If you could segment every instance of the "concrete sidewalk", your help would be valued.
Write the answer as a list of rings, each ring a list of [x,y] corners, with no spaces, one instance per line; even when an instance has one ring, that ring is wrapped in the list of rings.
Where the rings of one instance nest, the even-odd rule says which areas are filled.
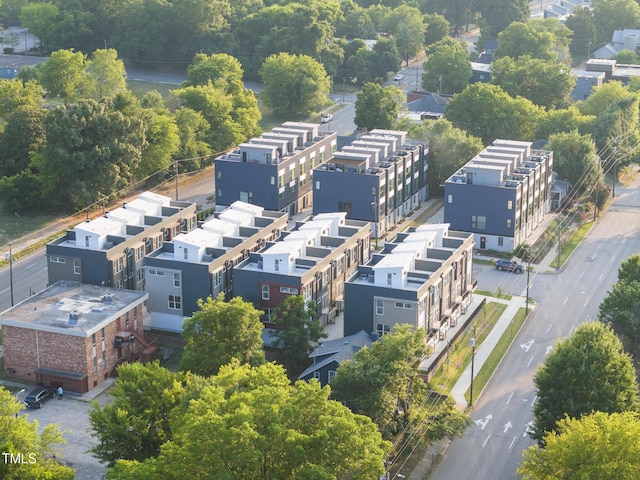
[[[519,309],[525,307],[526,298],[518,296],[514,296],[509,300],[491,298],[491,302],[500,303],[507,305],[504,311],[489,334],[481,344],[477,346],[475,350],[474,369],[474,379],[484,364],[502,336],[512,325],[513,319]],[[469,364],[462,374],[450,393],[455,402],[457,407],[462,410],[468,406],[468,402],[465,398],[465,392],[470,388],[471,370],[471,364]],[[476,399],[481,393],[481,391],[474,392]],[[512,340],[517,332],[512,332]],[[530,304],[530,308],[534,308],[534,304]]]

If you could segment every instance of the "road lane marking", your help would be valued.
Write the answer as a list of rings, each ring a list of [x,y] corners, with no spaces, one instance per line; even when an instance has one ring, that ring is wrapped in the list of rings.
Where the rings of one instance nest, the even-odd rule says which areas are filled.
[[[549,333],[550,329],[551,331],[552,325],[552,324],[550,324],[545,333]]]
[[[599,278],[599,280],[602,280],[603,276],[604,278],[604,273],[602,273]]]
[[[537,400],[538,396],[537,398],[537,395],[536,395],[531,403],[531,406],[533,406],[533,405]]]
[[[37,263],[33,263],[25,267],[25,269],[28,269],[32,267],[37,265]]]
[[[5,289],[1,291],[0,290],[0,294],[8,291],[10,289],[8,288]]]
[[[582,278],[584,274],[584,272],[583,272],[579,275],[579,279],[583,279]]]
[[[583,306],[586,307],[588,304],[590,300],[588,297]]]
[[[510,402],[515,392],[512,392],[509,397],[506,403],[508,405]]]
[[[484,442],[482,446],[484,448],[486,445],[491,435],[490,433]]]
[[[527,367],[529,367],[534,359],[534,356],[532,356],[527,365]]]
[[[563,300],[563,305],[567,305],[566,304],[568,301],[569,297],[566,297],[564,301]]]
[[[509,451],[512,448],[516,441],[517,437],[518,436],[514,436],[512,441],[510,445],[509,446]]]

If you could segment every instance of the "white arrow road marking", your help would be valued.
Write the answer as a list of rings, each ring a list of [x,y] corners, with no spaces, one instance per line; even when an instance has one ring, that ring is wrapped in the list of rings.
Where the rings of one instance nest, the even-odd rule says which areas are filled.
[[[488,423],[492,418],[493,418],[491,413],[482,419],[476,420],[474,423],[482,427],[480,428],[483,430],[484,430]]]
[[[504,428],[503,433],[507,433],[507,432],[511,427],[512,429],[512,424],[509,420],[504,426]]]
[[[528,434],[533,433],[533,421],[531,421],[526,424],[525,425],[524,434],[523,432],[523,437],[527,436]]]
[[[553,351],[553,345],[548,345],[550,346],[547,346],[545,350],[545,354],[548,355],[551,351],[552,349]]]
[[[531,347],[534,343],[534,341],[533,339],[523,344],[520,344],[520,347],[527,352],[528,352]]]

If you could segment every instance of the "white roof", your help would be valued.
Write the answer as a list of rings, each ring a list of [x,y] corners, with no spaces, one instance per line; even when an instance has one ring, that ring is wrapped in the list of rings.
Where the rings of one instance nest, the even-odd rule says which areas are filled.
[[[236,224],[216,218],[213,218],[202,224],[202,229],[212,232],[218,233],[222,235],[229,236],[235,236],[238,228]]]
[[[219,234],[201,229],[195,229],[189,232],[180,234],[174,238],[174,243],[179,243],[201,247],[202,246],[219,246],[221,238]]]
[[[262,253],[262,255],[278,254],[285,253],[290,253],[301,250],[304,246],[305,242],[301,240],[293,240],[288,242],[286,241],[277,242]]]
[[[121,222],[103,217],[99,217],[88,222],[84,222],[76,226],[75,229],[92,233],[99,235],[114,234],[122,234],[124,227]]]
[[[415,255],[414,253],[407,253],[403,252],[401,253],[392,253],[387,255],[382,259],[375,265],[373,267],[374,271],[376,269],[388,268],[401,267],[409,266],[414,259]]]
[[[106,213],[106,217],[113,220],[119,221],[125,224],[136,225],[143,225],[143,218],[142,214],[133,210],[128,210],[124,208],[120,207],[112,211]]]

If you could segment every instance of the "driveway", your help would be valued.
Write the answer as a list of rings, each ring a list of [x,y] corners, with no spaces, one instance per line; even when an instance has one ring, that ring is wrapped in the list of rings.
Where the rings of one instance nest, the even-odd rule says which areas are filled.
[[[62,400],[55,398],[48,400],[41,409],[23,409],[20,415],[27,415],[30,421],[37,420],[41,430],[46,424],[57,423],[67,443],[60,447],[60,455],[57,459],[62,464],[68,465],[75,470],[75,480],[96,480],[105,478],[107,470],[106,466],[102,464],[89,453],[88,449],[97,444],[96,439],[92,438],[89,420],[89,412],[91,408],[90,399],[65,394]],[[99,394],[94,399],[101,407],[112,400],[107,391]],[[20,393],[19,399],[23,400],[29,389],[27,387],[27,392]]]

